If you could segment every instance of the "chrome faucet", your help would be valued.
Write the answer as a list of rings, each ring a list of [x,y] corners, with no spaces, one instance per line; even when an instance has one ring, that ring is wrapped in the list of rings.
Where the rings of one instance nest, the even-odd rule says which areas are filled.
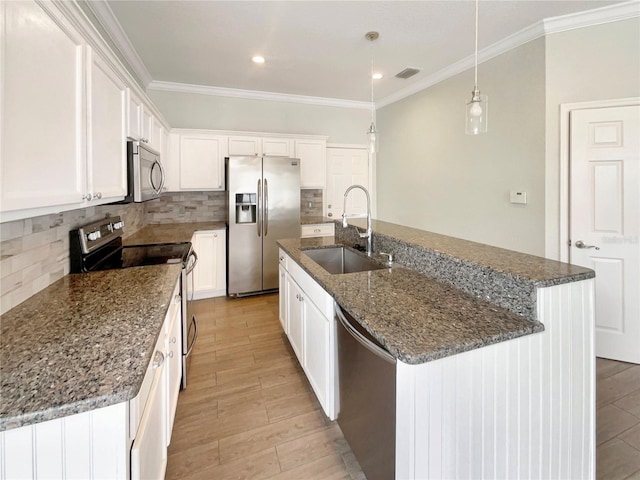
[[[367,256],[371,256],[372,252],[372,235],[371,216],[370,195],[366,188],[360,185],[351,185],[345,192],[342,219],[342,224],[343,228],[348,228],[348,218],[367,218],[367,228],[366,233],[361,233],[358,231],[360,238],[367,238],[367,243],[366,250]],[[365,193],[367,201],[367,214],[352,214],[348,215],[346,212],[346,207],[347,197],[350,191],[356,188],[360,189]]]

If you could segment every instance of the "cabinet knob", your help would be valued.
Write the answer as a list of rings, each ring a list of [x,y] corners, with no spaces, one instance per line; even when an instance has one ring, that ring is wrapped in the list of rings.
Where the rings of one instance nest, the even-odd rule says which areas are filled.
[[[92,194],[90,193],[88,193],[82,197],[82,200],[90,201],[92,198]]]
[[[167,357],[172,358],[173,358],[174,354],[173,350],[172,352],[171,350],[167,355]]]
[[[176,343],[177,341],[176,337],[175,336],[171,338],[171,343]]]
[[[333,215],[330,211],[327,215],[329,216],[327,217],[333,217]]]
[[[161,366],[165,360],[165,356],[160,351],[156,351],[153,359],[153,363],[152,364],[153,368],[157,368]]]
[[[279,259],[280,261],[284,261],[284,257],[282,256],[280,256]]]
[[[98,192],[92,196],[94,197],[92,198],[97,199],[101,199],[102,197],[102,196],[101,192]]]

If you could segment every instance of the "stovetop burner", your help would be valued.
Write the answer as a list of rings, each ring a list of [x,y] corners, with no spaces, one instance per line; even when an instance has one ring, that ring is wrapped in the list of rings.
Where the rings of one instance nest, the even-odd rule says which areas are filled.
[[[191,242],[132,245],[122,245],[122,236],[124,224],[120,217],[111,217],[91,223],[70,232],[70,256],[72,273],[117,269],[153,265],[177,263],[186,264],[191,248]]]

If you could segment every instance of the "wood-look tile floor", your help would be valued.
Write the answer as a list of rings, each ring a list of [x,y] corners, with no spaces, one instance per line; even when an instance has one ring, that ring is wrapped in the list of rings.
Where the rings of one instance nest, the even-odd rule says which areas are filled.
[[[218,298],[198,301],[195,305],[199,328],[199,336],[193,351],[187,389],[180,393],[167,466],[166,479],[343,479],[348,480],[365,478],[338,425],[326,418],[283,332],[278,319],[278,294],[238,299]]]
[[[239,299],[217,298],[195,302],[200,332],[193,354],[188,389],[180,393],[166,475],[166,479],[346,479],[366,479],[337,424],[326,418],[283,333],[278,320],[278,294]],[[596,364],[597,480],[640,480],[640,366],[598,358]]]
[[[596,358],[596,468],[598,480],[640,480],[640,365]]]

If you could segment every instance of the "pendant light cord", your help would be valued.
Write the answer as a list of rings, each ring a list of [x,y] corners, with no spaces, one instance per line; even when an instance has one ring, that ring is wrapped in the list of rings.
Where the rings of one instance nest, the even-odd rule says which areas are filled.
[[[478,78],[477,80],[478,60],[478,14],[479,0],[476,0],[475,11],[475,64],[474,85],[474,89],[477,90]]]
[[[374,112],[375,108],[374,99],[374,81],[373,77],[374,69],[373,52],[371,58],[371,76],[370,80],[371,84],[371,112],[372,124],[374,121]]]

